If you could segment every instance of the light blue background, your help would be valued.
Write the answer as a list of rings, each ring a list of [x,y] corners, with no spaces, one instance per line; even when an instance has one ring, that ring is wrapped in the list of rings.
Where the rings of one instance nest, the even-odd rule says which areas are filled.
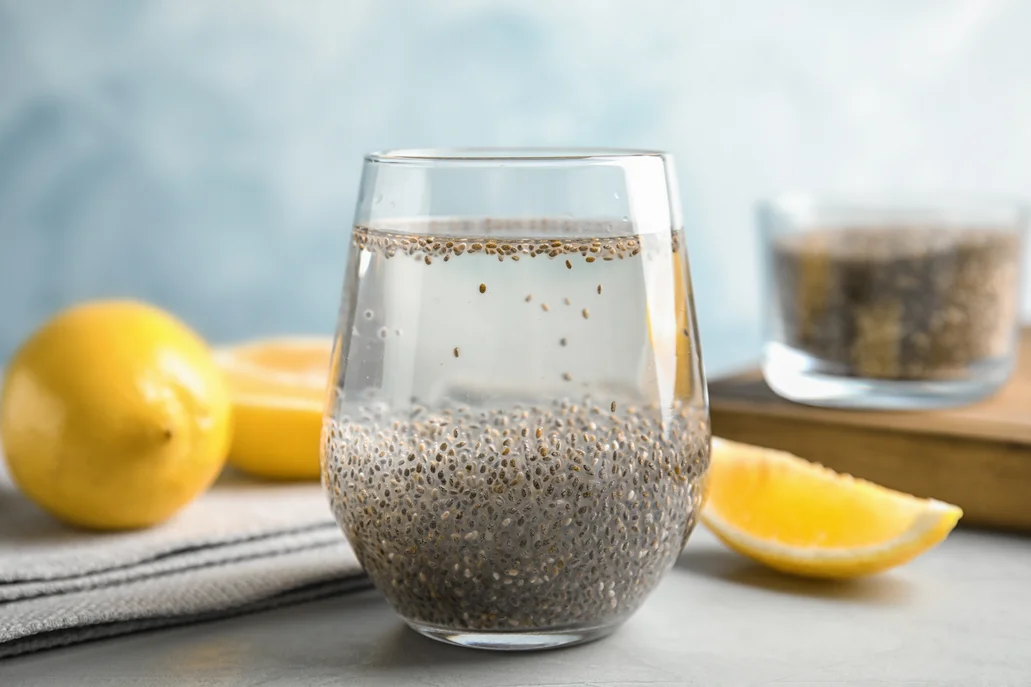
[[[330,332],[334,324],[362,152],[391,147],[477,145],[604,145],[664,148],[676,155],[707,365],[712,371],[743,362],[757,352],[759,299],[752,208],[757,198],[788,190],[958,189],[1031,195],[1031,3],[1012,1],[662,1],[356,0],[289,2],[212,0],[0,1],[0,362],[39,323],[63,305],[99,296],[136,295],[170,308],[214,341],[285,332]],[[1024,316],[1031,314],[1031,293],[1025,293]]]

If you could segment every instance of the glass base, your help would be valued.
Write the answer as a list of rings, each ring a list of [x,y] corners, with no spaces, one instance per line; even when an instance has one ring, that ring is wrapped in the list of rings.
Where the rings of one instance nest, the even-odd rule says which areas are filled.
[[[468,648],[502,651],[527,651],[551,649],[572,646],[585,643],[606,637],[617,629],[618,624],[595,627],[517,632],[498,631],[494,632],[475,632],[438,627],[411,621],[405,621],[413,630],[429,638],[445,643]]]
[[[1008,380],[1012,370],[1012,359],[1002,358],[984,361],[970,367],[967,376],[961,379],[900,381],[843,376],[827,370],[829,366],[823,361],[779,343],[768,343],[765,348],[762,370],[765,381],[776,394],[791,401],[814,406],[838,408],[896,410],[928,410],[968,405],[993,394]]]

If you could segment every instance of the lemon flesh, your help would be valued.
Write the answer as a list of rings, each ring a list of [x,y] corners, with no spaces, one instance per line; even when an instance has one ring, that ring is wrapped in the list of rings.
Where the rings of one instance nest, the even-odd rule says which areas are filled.
[[[700,519],[728,547],[763,564],[786,573],[818,578],[850,578],[881,572],[911,560],[944,540],[963,514],[960,508],[937,500],[919,498],[839,473],[784,452],[713,438],[708,499]]]
[[[332,340],[327,338],[270,338],[247,342],[219,349],[216,357],[228,381],[233,407],[233,440],[228,461],[233,467],[255,476],[273,480],[317,480],[320,475],[320,441],[324,403],[329,375]]]

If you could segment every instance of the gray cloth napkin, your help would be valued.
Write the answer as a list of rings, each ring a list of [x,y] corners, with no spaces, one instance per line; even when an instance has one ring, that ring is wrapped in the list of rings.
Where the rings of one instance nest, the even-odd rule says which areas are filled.
[[[65,526],[31,504],[12,485],[0,455],[0,658],[92,639],[249,612],[341,593],[371,586],[333,519],[319,484],[274,484],[255,481],[228,470],[213,488],[167,523],[145,530],[115,533],[94,533]]]

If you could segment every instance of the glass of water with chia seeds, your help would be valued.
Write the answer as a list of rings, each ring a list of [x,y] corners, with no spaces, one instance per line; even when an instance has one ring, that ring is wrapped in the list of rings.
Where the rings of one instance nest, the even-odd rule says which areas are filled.
[[[795,195],[762,204],[758,215],[765,245],[768,331],[762,370],[769,386],[784,398],[813,405],[878,409],[926,409],[967,404],[992,394],[1006,382],[1014,367],[1019,331],[1022,254],[1028,218],[1027,208],[1019,203],[983,197],[936,197],[823,199]]]
[[[694,526],[702,504],[711,432],[673,164],[668,155],[646,150],[410,150],[367,155],[349,253],[323,436],[322,478],[333,512],[368,574],[400,616],[418,633],[463,646],[509,650],[545,648],[585,642],[609,634],[635,611],[674,564]]]

